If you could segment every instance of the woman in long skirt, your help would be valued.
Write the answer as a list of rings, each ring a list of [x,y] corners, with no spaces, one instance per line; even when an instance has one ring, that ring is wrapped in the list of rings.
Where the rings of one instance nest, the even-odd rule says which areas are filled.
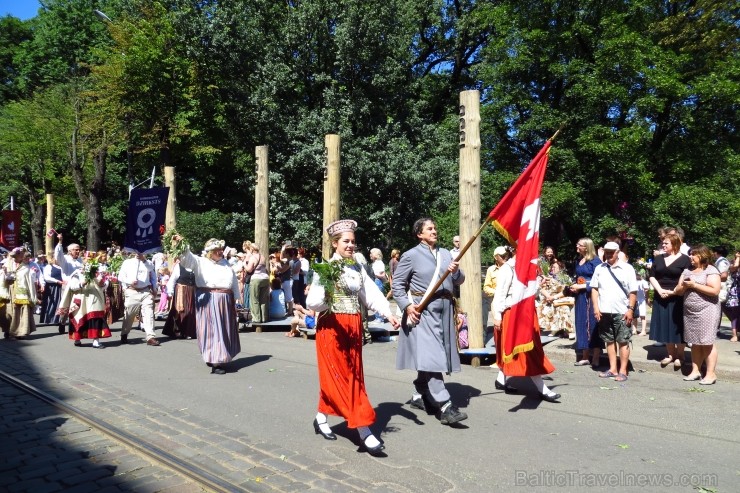
[[[180,257],[180,269],[191,269],[195,275],[196,295],[195,306],[197,339],[203,360],[211,369],[211,373],[221,375],[226,373],[223,365],[231,361],[241,350],[236,309],[236,305],[239,300],[239,289],[235,273],[224,257],[224,241],[210,238],[204,246],[205,257],[196,257],[187,248]],[[174,242],[182,241],[182,237],[175,235]]]
[[[56,259],[52,256],[48,263],[44,268],[43,274],[45,281],[45,285],[44,296],[41,307],[40,324],[58,325],[59,333],[64,333],[64,324],[57,313],[61,296],[63,289],[63,280],[61,268],[57,264]]]
[[[181,268],[178,261],[174,268],[166,289],[171,296],[171,303],[169,312],[163,330],[163,334],[173,338],[193,339],[197,337],[196,328],[195,301],[195,276],[192,270]]]
[[[368,398],[365,387],[362,359],[363,333],[360,311],[360,303],[388,318],[395,328],[400,325],[392,314],[387,300],[367,274],[354,260],[356,222],[352,220],[343,220],[332,223],[327,229],[336,253],[326,265],[336,270],[337,279],[333,283],[330,277],[322,282],[320,274],[315,273],[306,300],[307,308],[322,313],[317,316],[316,347],[320,389],[318,411],[313,423],[315,433],[320,434],[327,440],[337,440],[328,424],[327,415],[341,416],[346,419],[348,428],[356,428],[366,450],[373,455],[379,454],[384,446],[372,433],[369,427],[375,422],[375,412]]]

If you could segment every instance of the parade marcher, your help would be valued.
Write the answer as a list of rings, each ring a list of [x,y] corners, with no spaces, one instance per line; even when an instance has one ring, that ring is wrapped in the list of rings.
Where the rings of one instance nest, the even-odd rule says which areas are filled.
[[[327,422],[327,415],[341,416],[346,420],[348,428],[356,428],[366,450],[373,455],[379,454],[384,446],[373,434],[369,427],[375,422],[375,412],[368,398],[365,387],[362,357],[363,335],[360,308],[361,304],[387,317],[396,328],[399,322],[392,316],[389,303],[362,267],[354,261],[356,221],[351,220],[342,220],[331,223],[326,229],[335,252],[330,261],[320,265],[336,270],[334,277],[324,273],[324,280],[319,272],[315,272],[307,296],[307,308],[316,312],[324,312],[317,315],[316,346],[320,389],[318,411],[313,423],[315,432],[328,440],[337,440]]]
[[[532,327],[533,335],[532,339],[533,349],[515,354],[510,362],[505,362],[503,358],[503,341],[508,331],[513,330],[513,325],[515,321],[510,318],[511,308],[514,304],[513,287],[515,276],[515,260],[511,255],[511,251],[505,247],[497,247],[495,257],[499,257],[505,261],[500,267],[496,283],[496,289],[493,301],[493,319],[494,335],[496,346],[496,360],[499,371],[495,384],[495,388],[511,394],[519,391],[507,383],[507,378],[512,376],[523,377],[530,377],[538,391],[541,399],[553,403],[558,402],[561,396],[548,388],[541,375],[552,373],[555,369],[544,353],[539,332],[539,328],[536,316]]]
[[[224,258],[224,241],[211,238],[204,245],[205,257],[196,257],[187,247],[180,257],[180,268],[187,268],[193,270],[196,287],[196,327],[198,344],[203,360],[210,369],[212,374],[225,374],[224,364],[230,362],[241,350],[236,309],[241,306],[238,283],[234,271]],[[174,242],[182,241],[182,237],[175,235]]]
[[[195,307],[195,276],[192,270],[182,267],[179,261],[175,259],[175,265],[166,287],[166,291],[171,300],[170,309],[162,333],[172,338],[193,339],[197,337]]]
[[[457,351],[453,289],[464,282],[465,276],[447,249],[437,247],[437,234],[436,223],[430,218],[421,218],[413,225],[413,233],[419,244],[402,255],[394,274],[391,289],[399,309],[406,314],[408,322],[400,332],[396,363],[397,369],[408,369],[417,371],[417,377],[414,381],[414,389],[410,403],[415,408],[426,410],[425,402],[438,409],[441,423],[449,425],[467,419],[467,415],[452,404],[450,395],[444,384],[443,372],[448,374],[461,371],[459,355]],[[430,292],[445,270],[450,273],[436,292]],[[431,300],[422,313],[418,310],[420,302],[430,296]]]
[[[121,266],[118,277],[124,290],[125,302],[125,312],[121,330],[121,344],[127,344],[129,333],[135,319],[138,315],[142,328],[146,335],[146,345],[155,347],[160,346],[154,331],[154,297],[157,287],[157,279],[152,262],[148,261],[144,254],[137,253],[135,257],[126,259]]]
[[[2,260],[2,265],[0,268],[0,329],[2,329],[3,335],[6,340],[10,337],[9,331],[12,318],[12,311],[10,287],[13,281],[12,274],[8,271],[10,261],[9,257]]]
[[[60,232],[57,236],[58,242],[54,251],[54,257],[63,274],[65,280],[75,271],[83,267],[83,263],[80,257],[81,249],[79,244],[73,243],[67,246],[68,255],[63,254],[63,244],[62,246],[63,236]]]
[[[107,281],[104,275],[98,272],[96,262],[89,261],[80,268],[74,271],[67,279],[61,298],[58,313],[63,317],[69,316],[70,326],[69,339],[73,340],[75,346],[81,346],[81,340],[88,338],[93,339],[92,348],[104,348],[98,339],[112,337],[107,322],[105,308],[105,296],[104,292]]]
[[[32,255],[22,247],[17,247],[11,251],[12,259],[8,270],[12,275],[13,281],[10,288],[12,312],[9,333],[9,339],[23,339],[35,330],[34,310],[38,301],[35,281],[29,263]]]
[[[43,274],[45,282],[45,291],[43,299],[40,319],[40,323],[58,325],[58,329],[60,334],[65,332],[64,324],[61,320],[59,315],[56,313],[59,306],[60,299],[64,285],[61,268],[57,264],[56,259],[52,258],[50,262],[44,267]]]
[[[57,233],[58,242],[54,250],[54,258],[62,273],[63,281],[67,282],[72,274],[77,270],[83,268],[83,263],[80,257],[81,249],[79,244],[73,243],[69,244],[67,248],[67,255],[64,254],[63,245],[63,234]],[[65,333],[64,326],[67,321],[66,316],[60,317],[61,328],[60,333]],[[73,331],[70,327],[70,333]]]
[[[31,278],[36,290],[37,296],[37,301],[35,305],[33,313],[37,315],[41,315],[41,302],[43,298],[45,289],[45,280],[43,274],[43,267],[33,257],[31,253],[27,251],[24,255],[28,258],[24,260],[31,272]]]
[[[599,325],[599,333],[606,346],[609,363],[609,371],[599,373],[600,378],[612,378],[619,383],[628,380],[628,371],[630,351],[631,325],[637,309],[637,281],[634,269],[629,263],[619,260],[619,245],[614,242],[608,242],[603,246],[604,262],[596,268],[590,282],[591,294],[595,317]],[[617,351],[619,355],[619,368],[617,368]]]

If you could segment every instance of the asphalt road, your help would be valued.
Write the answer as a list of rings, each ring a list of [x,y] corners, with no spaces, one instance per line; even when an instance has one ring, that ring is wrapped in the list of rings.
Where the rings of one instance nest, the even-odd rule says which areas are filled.
[[[211,375],[200,357],[195,341],[163,341],[159,349],[143,345],[143,332],[132,331],[129,346],[119,346],[118,324],[114,325],[114,337],[105,341],[107,349],[76,348],[52,327],[41,327],[31,340],[13,342],[33,370],[45,374],[59,372],[101,383],[112,393],[131,393],[170,411],[184,411],[263,442],[289,449],[354,478],[355,484],[367,483],[367,490],[420,492],[559,491],[706,491],[727,492],[740,490],[740,432],[737,424],[740,383],[725,380],[705,389],[664,372],[634,372],[625,384],[602,380],[588,367],[574,367],[558,361],[547,385],[563,395],[561,404],[542,403],[528,380],[511,379],[524,393],[510,396],[493,388],[496,369],[463,367],[463,371],[448,378],[448,386],[457,405],[470,415],[460,428],[443,427],[435,417],[405,405],[411,395],[413,372],[395,370],[396,342],[370,344],[364,348],[365,376],[369,395],[378,415],[374,430],[385,441],[387,458],[373,458],[359,450],[359,438],[338,418],[329,418],[340,440],[331,443],[314,434],[311,424],[315,414],[318,391],[314,341],[284,337],[282,332],[242,333],[242,351],[225,376]]]

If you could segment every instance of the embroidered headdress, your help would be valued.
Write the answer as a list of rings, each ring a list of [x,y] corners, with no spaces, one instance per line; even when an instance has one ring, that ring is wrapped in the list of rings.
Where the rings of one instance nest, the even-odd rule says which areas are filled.
[[[332,223],[326,228],[326,230],[330,237],[346,232],[354,232],[357,227],[356,221],[349,219],[342,219],[344,220],[339,220]]]
[[[14,257],[21,254],[24,254],[26,251],[24,247],[15,247],[10,253],[10,255]]]
[[[217,249],[221,249],[223,250],[225,246],[225,242],[223,240],[219,240],[212,238],[205,243],[204,250],[206,253]]]

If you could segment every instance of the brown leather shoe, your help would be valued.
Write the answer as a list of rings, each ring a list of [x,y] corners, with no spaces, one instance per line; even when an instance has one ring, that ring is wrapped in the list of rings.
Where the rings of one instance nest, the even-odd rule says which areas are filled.
[[[159,341],[153,338],[150,339],[145,343],[149,346],[160,346],[160,345]]]

